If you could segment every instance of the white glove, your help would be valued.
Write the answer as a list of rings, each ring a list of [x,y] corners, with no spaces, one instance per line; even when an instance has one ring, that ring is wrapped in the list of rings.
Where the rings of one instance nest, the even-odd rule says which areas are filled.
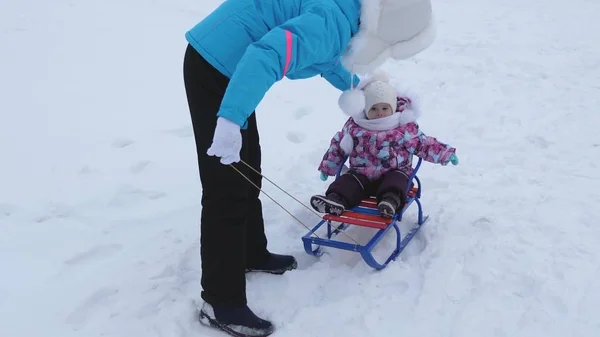
[[[218,117],[212,144],[206,153],[210,156],[216,156],[221,157],[221,163],[226,165],[240,161],[240,153],[242,145],[242,139],[240,130],[240,126],[229,120],[222,117]]]

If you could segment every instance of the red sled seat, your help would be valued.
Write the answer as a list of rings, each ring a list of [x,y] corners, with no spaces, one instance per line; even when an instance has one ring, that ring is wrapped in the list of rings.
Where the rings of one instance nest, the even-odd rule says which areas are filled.
[[[363,200],[357,207],[347,210],[339,216],[328,214],[323,215],[323,220],[333,221],[371,228],[384,229],[389,225],[390,218],[386,218],[379,215],[379,211],[377,208],[377,201],[375,197],[371,197]],[[415,197],[418,191],[418,187],[412,187],[407,194],[407,200]],[[404,209],[407,209],[408,202],[404,205]]]

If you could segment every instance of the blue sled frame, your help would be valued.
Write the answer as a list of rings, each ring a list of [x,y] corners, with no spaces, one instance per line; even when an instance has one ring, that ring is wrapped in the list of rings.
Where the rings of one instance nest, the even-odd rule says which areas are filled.
[[[323,247],[330,247],[360,253],[364,261],[371,267],[377,270],[384,269],[391,261],[395,260],[430,216],[424,216],[420,199],[422,191],[422,185],[417,173],[423,161],[420,157],[410,177],[406,192],[407,196],[405,206],[391,218],[381,217],[373,198],[363,200],[360,205],[346,211],[340,216],[325,214],[320,222],[302,238],[304,248],[307,254],[319,257],[323,254]],[[342,230],[346,230],[350,225],[354,225],[378,229],[369,242],[364,245],[333,240]],[[396,248],[389,256],[383,264],[377,262],[372,254],[374,248],[392,227],[396,233]],[[418,207],[418,220],[416,225],[402,238],[400,229],[398,225],[401,221],[404,213],[414,201]],[[327,238],[316,237],[316,233],[325,223],[327,227]],[[342,169],[347,158],[345,158],[337,173],[336,178],[340,176]],[[333,226],[331,221],[340,222],[340,226]],[[417,186],[413,187],[416,180]],[[313,250],[313,245],[317,246]]]

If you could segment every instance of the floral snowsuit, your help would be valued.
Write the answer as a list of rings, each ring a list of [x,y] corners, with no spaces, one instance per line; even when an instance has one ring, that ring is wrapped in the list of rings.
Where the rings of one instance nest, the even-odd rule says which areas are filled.
[[[413,154],[429,162],[444,165],[449,163],[451,155],[456,152],[456,149],[439,141],[435,138],[424,134],[419,128],[418,124],[414,122],[399,125],[393,129],[381,131],[367,130],[359,125],[350,117],[343,127],[342,131],[337,132],[331,141],[330,146],[319,165],[318,170],[330,176],[335,176],[345,156],[349,156],[350,172],[362,174],[370,180],[377,180],[384,174],[392,170],[400,170],[409,176],[412,172],[412,159]],[[350,153],[345,153],[340,144],[343,137],[352,137],[353,147]]]
[[[349,157],[350,168],[348,173],[342,175],[331,184],[327,190],[326,195],[335,195],[335,199],[346,208],[355,207],[365,197],[375,196],[379,203],[383,200],[391,200],[396,210],[404,205],[406,198],[405,192],[409,183],[408,179],[413,170],[411,158],[415,155],[429,162],[444,165],[449,163],[456,149],[446,144],[439,142],[435,137],[427,136],[421,132],[416,122],[401,123],[390,129],[381,131],[366,129],[350,118],[345,124],[342,130],[336,133],[318,168],[322,172],[329,176],[335,176],[345,157]]]

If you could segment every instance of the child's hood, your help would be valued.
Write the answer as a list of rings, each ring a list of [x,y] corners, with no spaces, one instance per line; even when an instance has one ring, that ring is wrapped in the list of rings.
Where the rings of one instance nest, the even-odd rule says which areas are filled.
[[[400,125],[416,122],[421,115],[419,96],[409,90],[403,88],[389,80],[383,73],[378,73],[369,78],[362,79],[361,82],[355,89],[344,92],[339,98],[338,103],[342,111],[349,116],[360,126],[369,130],[374,130],[379,131],[392,129]],[[367,119],[365,112],[365,98],[362,89],[371,82],[376,80],[387,82],[396,88],[397,97],[402,98],[408,101],[404,106],[404,110],[399,109],[393,114],[387,117],[371,120]]]

